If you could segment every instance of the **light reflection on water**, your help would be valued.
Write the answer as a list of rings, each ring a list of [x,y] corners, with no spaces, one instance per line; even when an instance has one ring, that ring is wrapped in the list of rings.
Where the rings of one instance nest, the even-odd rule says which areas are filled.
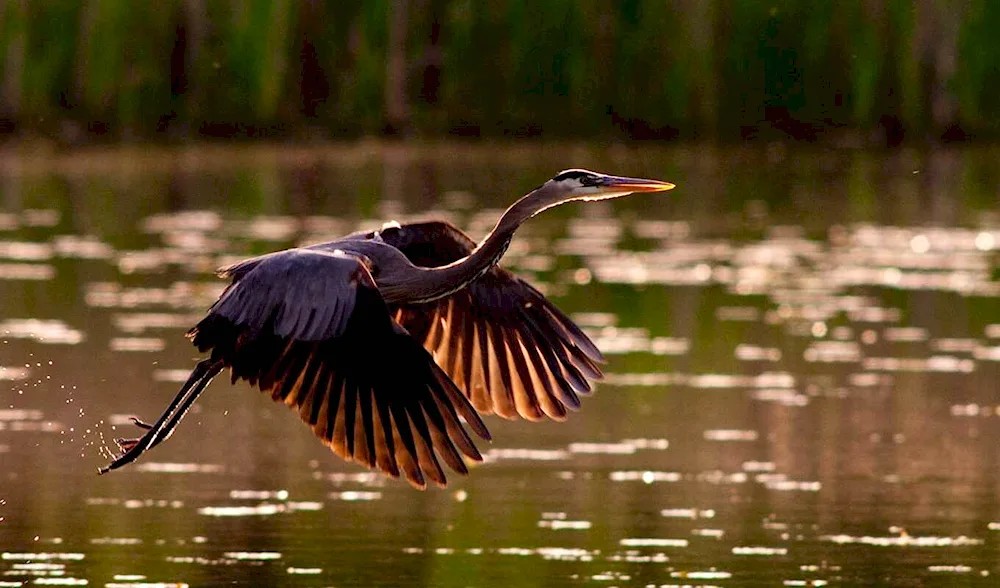
[[[1000,357],[1000,284],[994,274],[1000,223],[993,210],[1000,180],[991,151],[879,154],[769,150],[582,154],[584,161],[562,161],[558,153],[501,159],[503,163],[391,152],[382,159],[331,161],[320,156],[244,166],[122,172],[27,174],[8,179],[0,203],[0,452],[0,584],[140,586],[263,585],[694,585],[992,585],[997,566],[997,380]],[[490,421],[495,443],[482,447],[487,461],[445,490],[418,491],[340,462],[267,397],[217,381],[169,442],[129,469],[98,478],[113,438],[135,433],[130,415],[156,416],[197,357],[182,335],[224,288],[211,270],[249,255],[379,226],[384,219],[448,218],[482,237],[511,199],[569,164],[676,181],[680,187],[668,197],[564,207],[531,220],[510,249],[506,264],[529,277],[578,320],[609,357],[608,378],[566,424]]]

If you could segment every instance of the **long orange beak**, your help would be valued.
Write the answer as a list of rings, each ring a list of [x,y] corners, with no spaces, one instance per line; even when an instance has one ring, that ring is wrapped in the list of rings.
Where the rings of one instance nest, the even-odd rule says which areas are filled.
[[[601,193],[614,193],[618,194],[644,192],[657,192],[666,191],[676,188],[674,184],[657,180],[625,177],[605,175],[597,186],[600,188]]]

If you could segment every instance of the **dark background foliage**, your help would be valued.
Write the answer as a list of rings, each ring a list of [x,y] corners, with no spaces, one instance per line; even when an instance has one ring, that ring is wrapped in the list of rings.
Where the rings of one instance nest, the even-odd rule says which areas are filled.
[[[363,2],[296,0],[7,0],[0,4],[0,130],[8,136],[43,136],[71,143],[140,138],[167,142],[201,136],[324,139],[365,135],[605,137],[731,141],[759,137],[870,143],[993,137],[1000,128],[1000,4],[989,0],[847,0],[842,2],[793,0],[705,0],[600,2],[595,0],[375,0]]]

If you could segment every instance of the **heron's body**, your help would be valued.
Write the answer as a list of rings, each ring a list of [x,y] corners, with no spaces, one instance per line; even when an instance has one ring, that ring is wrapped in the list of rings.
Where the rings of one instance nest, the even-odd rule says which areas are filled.
[[[456,227],[441,221],[388,226],[377,232],[355,234],[323,244],[278,252],[240,262],[219,272],[233,281],[203,319],[189,333],[196,347],[210,355],[198,365],[178,395],[154,426],[136,422],[149,431],[140,439],[118,441],[124,452],[102,472],[125,465],[168,437],[205,386],[223,369],[230,368],[233,382],[244,380],[297,411],[301,419],[338,455],[423,487],[426,477],[444,486],[446,480],[439,458],[455,471],[468,472],[463,458],[482,460],[465,428],[488,440],[489,434],[479,415],[494,413],[506,418],[562,420],[580,405],[579,395],[591,392],[591,381],[601,377],[599,350],[578,327],[530,284],[496,265],[518,226],[539,211],[566,201],[614,197],[637,191],[662,191],[673,187],[669,184],[568,169],[513,205],[479,246]],[[576,177],[613,186],[595,194],[587,184],[577,188]]]

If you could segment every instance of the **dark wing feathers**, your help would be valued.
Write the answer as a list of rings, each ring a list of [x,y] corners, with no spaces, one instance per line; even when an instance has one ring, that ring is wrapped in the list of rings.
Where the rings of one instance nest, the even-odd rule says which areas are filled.
[[[423,487],[428,479],[444,486],[446,479],[440,460],[458,473],[468,472],[464,459],[483,460],[465,429],[465,425],[487,440],[490,436],[477,412],[416,339],[392,319],[364,264],[352,255],[292,250],[231,266],[228,271],[234,280],[206,317],[190,333],[197,347],[230,366],[234,381],[242,378],[293,409],[321,440],[340,456],[397,477],[402,473],[414,486]]]
[[[406,305],[395,308],[395,317],[428,351],[479,411],[485,414],[495,413],[507,418],[564,420],[568,410],[577,410],[580,405],[579,395],[592,391],[591,381],[602,377],[599,365],[605,360],[596,346],[576,325],[532,286],[508,271],[495,267],[464,289],[442,300],[420,305]],[[461,231],[448,223],[434,221],[384,228],[376,236],[401,250],[416,265],[435,268],[468,255],[476,244]]]
[[[442,485],[447,482],[441,460],[452,470],[467,474],[466,459],[482,460],[466,427],[485,439],[491,438],[478,413],[514,418],[562,420],[580,405],[579,395],[591,392],[591,380],[600,378],[603,358],[591,339],[532,286],[504,269],[494,268],[466,288],[446,298],[428,304],[387,307],[362,259],[327,247],[283,251],[240,262],[219,271],[233,280],[204,319],[189,334],[197,346],[231,367],[233,382],[241,378],[297,411],[302,421],[339,456],[423,487],[428,479]],[[352,238],[379,238],[401,250],[416,265],[432,268],[467,256],[476,244],[448,222],[426,222],[387,228]]]

